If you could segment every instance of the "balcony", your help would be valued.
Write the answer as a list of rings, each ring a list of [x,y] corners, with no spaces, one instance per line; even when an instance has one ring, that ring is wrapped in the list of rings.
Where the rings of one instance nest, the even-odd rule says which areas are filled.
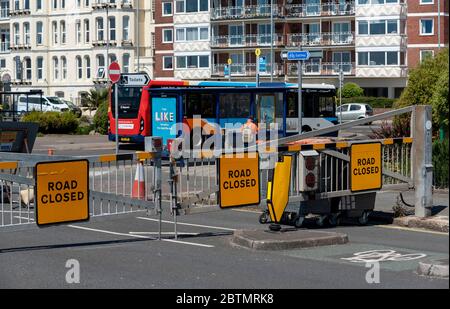
[[[355,14],[355,3],[353,2],[342,4],[331,3],[313,4],[299,4],[287,5],[285,6],[286,12],[286,17],[291,18],[313,17],[336,16],[347,16]]]
[[[231,76],[246,77],[252,77],[256,76],[256,63],[248,63],[246,64],[234,64],[230,65]],[[217,77],[225,77],[224,70],[225,64],[214,64],[212,70],[212,76]],[[274,63],[274,69],[273,76],[284,76],[284,66],[279,63]],[[271,64],[267,62],[266,67],[266,71],[260,72],[260,76],[270,76]]]
[[[31,45],[30,43],[26,43],[24,44],[15,44],[10,46],[10,49],[13,50],[26,50],[31,49]]]
[[[216,8],[212,9],[211,14],[211,20],[224,20],[245,19],[270,18],[271,10],[271,5],[259,5],[261,6],[251,5],[253,6],[248,6],[226,7]],[[282,6],[273,6],[273,15],[275,18],[284,16],[284,11]]]
[[[7,53],[11,52],[11,50],[10,43],[8,42],[1,42],[0,45],[0,53]]]
[[[270,46],[270,34],[256,35],[231,35],[217,36],[213,36],[211,42],[211,48],[218,48],[251,47],[255,47]],[[276,47],[280,47],[285,45],[284,35],[279,34],[274,34],[273,37],[274,40],[273,45]]]
[[[352,62],[347,63],[333,62],[329,63],[313,62],[305,62],[303,65],[303,75],[308,76],[335,76],[339,75],[341,65],[344,75],[351,75],[349,76],[355,75],[355,63],[350,63]],[[298,63],[288,63],[287,70],[287,76],[298,76]]]
[[[299,47],[322,46],[340,46],[355,45],[355,37],[353,32],[333,32],[331,33],[315,33],[293,34],[289,34],[287,37],[287,41],[286,46],[291,47]]]
[[[275,5],[273,8],[273,14],[275,18],[280,18],[284,17],[289,18],[318,17],[349,16],[355,14],[355,3],[351,2],[343,4],[339,4],[328,2],[329,3],[307,4],[288,4],[284,6],[279,6]],[[260,6],[235,6],[215,8],[211,9],[211,20],[215,21],[226,20],[247,19],[270,18],[271,6],[269,5],[262,5]]]
[[[98,1],[93,1],[92,5],[92,9],[96,10],[99,9],[113,8],[117,8],[118,4],[115,2],[111,2],[104,0],[96,0]],[[119,2],[118,0],[117,2]]]
[[[121,3],[121,8],[132,8],[133,6],[132,0],[122,0]]]
[[[99,40],[94,40],[93,39],[92,44],[94,47],[103,46],[107,46],[109,41],[101,39]],[[110,40],[109,43],[110,46],[117,46],[117,41],[113,40]]]
[[[29,8],[26,8],[22,9],[11,9],[9,10],[9,14],[10,16],[19,15],[30,15],[31,13],[31,9]]]

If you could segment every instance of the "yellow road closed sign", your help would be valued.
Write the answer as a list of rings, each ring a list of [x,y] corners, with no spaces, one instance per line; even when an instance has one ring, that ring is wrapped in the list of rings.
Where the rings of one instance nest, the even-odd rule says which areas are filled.
[[[377,143],[355,144],[351,144],[351,175],[350,179],[351,189],[352,192],[372,190],[377,190],[382,188],[382,162],[381,143]]]
[[[260,189],[259,166],[259,156],[257,152],[253,152],[251,153],[243,153],[222,155],[219,159],[219,203],[221,208],[225,208],[254,205],[260,203]]]
[[[35,177],[36,181],[35,190],[36,212],[36,223],[40,226],[53,224],[83,221],[89,220],[89,164],[88,160],[80,160],[76,161],[67,161],[45,162],[37,163],[35,169]]]

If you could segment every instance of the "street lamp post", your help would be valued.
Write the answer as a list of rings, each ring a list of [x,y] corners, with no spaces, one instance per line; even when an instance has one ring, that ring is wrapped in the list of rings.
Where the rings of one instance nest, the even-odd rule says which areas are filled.
[[[274,24],[273,15],[273,0],[271,0],[270,5],[270,13],[271,19],[270,17],[271,37],[271,50],[270,55],[271,61],[270,80],[272,83],[273,81],[273,71],[274,67],[273,54],[273,48],[274,50],[273,41]]]

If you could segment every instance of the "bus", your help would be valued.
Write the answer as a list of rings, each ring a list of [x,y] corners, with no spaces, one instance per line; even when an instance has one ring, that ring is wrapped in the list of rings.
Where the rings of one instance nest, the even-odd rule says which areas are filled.
[[[273,127],[278,127],[278,138],[298,133],[298,85],[291,83],[260,83],[259,86],[251,82],[191,81],[174,81],[152,80],[147,86],[141,87],[118,86],[118,130],[119,142],[128,143],[143,143],[146,136],[159,136],[163,138],[163,144],[167,147],[168,140],[178,137],[169,129],[176,123],[184,122],[192,129],[192,120],[195,115],[201,115],[202,126],[210,124],[220,125],[221,129],[228,130],[230,122],[234,128],[239,127],[246,122],[249,115],[253,116],[257,124],[265,123],[268,130]],[[333,85],[323,84],[302,84],[303,115],[302,122],[302,131],[305,132],[325,128],[337,124],[335,100],[336,90]],[[111,88],[110,95],[108,139],[115,142],[115,120],[114,88]]]

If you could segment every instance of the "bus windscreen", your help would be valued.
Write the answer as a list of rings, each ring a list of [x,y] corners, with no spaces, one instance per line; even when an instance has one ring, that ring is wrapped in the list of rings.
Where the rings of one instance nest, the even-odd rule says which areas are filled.
[[[142,89],[141,87],[119,87],[118,94],[119,118],[128,119],[137,118],[139,110],[141,97]],[[111,92],[111,107],[112,115],[114,118],[115,112],[115,100],[114,87]]]

